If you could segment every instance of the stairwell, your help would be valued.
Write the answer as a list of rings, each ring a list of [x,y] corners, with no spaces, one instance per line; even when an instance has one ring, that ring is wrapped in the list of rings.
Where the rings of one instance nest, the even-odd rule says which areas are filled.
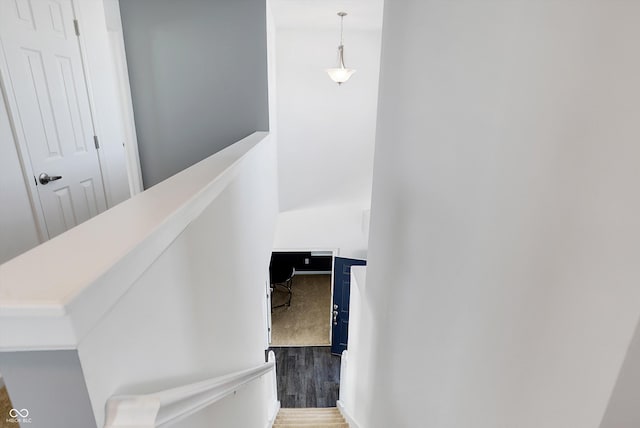
[[[272,426],[274,428],[349,428],[348,424],[337,408],[281,408]]]

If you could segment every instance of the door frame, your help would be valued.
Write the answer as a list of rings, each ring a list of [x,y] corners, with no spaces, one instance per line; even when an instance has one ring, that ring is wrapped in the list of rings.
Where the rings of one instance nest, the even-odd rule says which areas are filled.
[[[17,124],[17,102],[15,93],[8,81],[9,74],[4,45],[0,39],[0,95],[3,97],[10,127],[28,196],[40,245],[50,239],[47,231],[44,212],[38,193],[37,185],[35,181],[36,174],[30,159],[28,147],[24,136]],[[71,0],[74,19],[78,20],[81,31],[77,37],[82,69],[92,126],[93,135],[99,135],[100,128],[96,110],[90,71],[87,65],[88,59],[85,35],[86,26],[83,29],[80,0]],[[126,109],[123,115],[125,132],[132,141],[125,145],[127,174],[130,185],[131,197],[142,191],[141,170],[139,161],[138,148],[132,109]],[[96,150],[105,197],[105,202],[107,210],[113,206],[110,185],[108,179],[108,163],[103,153],[101,149]],[[121,101],[125,104],[130,103],[130,99]],[[133,137],[130,135],[133,128]]]
[[[335,258],[340,256],[340,248],[336,247],[332,248],[320,247],[322,248],[314,247],[294,248],[288,247],[283,248],[272,248],[272,253],[275,252],[331,252],[332,256],[331,264],[330,285],[330,303],[327,314],[328,316],[329,341],[331,344],[333,337],[332,338],[333,307],[334,278],[334,272]]]
[[[126,72],[117,74],[117,82],[120,93],[118,95],[119,103],[122,108],[123,128],[127,142],[125,146],[125,160],[131,197],[143,191],[142,173],[139,157],[139,153],[128,74]],[[90,108],[94,131],[94,135],[100,136],[100,120],[94,112],[96,112],[91,74],[88,66],[87,41],[85,37],[88,31],[85,20],[82,16],[82,5],[80,0],[71,0],[75,18],[78,22],[80,33],[78,39]],[[108,177],[108,163],[98,149],[98,156],[101,168],[107,201],[107,209],[111,207],[109,181],[104,179]],[[114,62],[122,64],[127,68],[126,54],[122,37],[122,30],[120,30],[119,45],[116,53],[112,48],[111,53],[114,57]],[[120,19],[119,0],[114,0],[118,5],[118,19]],[[109,19],[105,10],[105,22]],[[102,4],[104,9],[104,0]],[[108,32],[108,28],[104,29]]]

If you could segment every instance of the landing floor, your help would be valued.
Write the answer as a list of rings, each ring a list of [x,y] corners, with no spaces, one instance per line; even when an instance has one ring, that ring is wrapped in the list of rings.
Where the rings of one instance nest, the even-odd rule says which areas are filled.
[[[329,347],[272,347],[276,356],[277,378],[279,399],[283,408],[324,407],[335,407],[339,394],[340,364],[340,357],[331,355]]]

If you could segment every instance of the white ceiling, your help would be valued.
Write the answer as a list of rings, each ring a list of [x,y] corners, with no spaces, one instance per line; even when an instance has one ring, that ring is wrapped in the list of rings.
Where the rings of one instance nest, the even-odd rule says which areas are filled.
[[[366,30],[381,29],[382,25],[383,5],[383,0],[270,0],[275,22],[277,28],[299,28],[322,29],[329,28],[339,30],[339,22],[338,12],[343,11],[348,13],[344,20],[345,32],[351,29]]]

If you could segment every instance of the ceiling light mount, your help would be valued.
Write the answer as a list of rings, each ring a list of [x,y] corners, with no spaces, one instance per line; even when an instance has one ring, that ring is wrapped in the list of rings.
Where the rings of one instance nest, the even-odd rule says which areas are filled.
[[[330,78],[339,85],[347,81],[356,70],[352,69],[346,68],[344,62],[344,54],[343,31],[343,21],[345,16],[347,16],[347,13],[343,11],[336,13],[340,18],[340,43],[338,47],[338,67],[329,69],[326,70]]]

